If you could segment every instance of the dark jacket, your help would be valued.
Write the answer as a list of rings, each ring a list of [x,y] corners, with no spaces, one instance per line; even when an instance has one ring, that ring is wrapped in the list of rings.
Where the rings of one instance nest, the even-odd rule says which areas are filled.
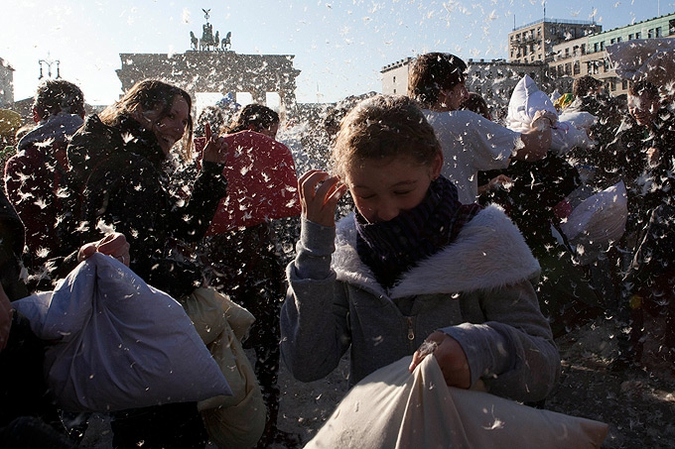
[[[669,286],[663,288],[665,292],[672,292],[673,268],[675,264],[672,249],[675,244],[675,201],[673,196],[675,191],[675,122],[672,110],[662,108],[649,128],[634,123],[622,136],[622,141],[632,154],[641,156],[642,164],[636,164],[639,170],[631,176],[626,184],[628,188],[629,214],[628,229],[636,234],[636,245],[634,249],[634,258],[626,275],[627,283],[635,288],[652,289],[659,290],[654,286],[657,279],[663,275]],[[661,293],[654,294],[666,304],[673,302]],[[655,148],[658,152],[649,159],[646,153],[649,148]]]
[[[33,333],[26,317],[14,312],[7,345],[0,353],[0,429],[19,416],[38,416],[51,423],[58,421],[58,416],[49,396],[46,382],[43,376],[44,345]],[[24,227],[16,212],[5,196],[4,192],[0,192],[0,279],[2,287],[11,302],[28,296],[28,291],[20,276],[22,267],[21,260],[25,239]],[[0,437],[0,447],[4,447],[2,437]]]
[[[67,155],[71,168],[71,184],[74,216],[69,220],[71,229],[77,229],[78,245],[101,238],[102,232],[97,226],[101,221],[125,235],[131,246],[131,268],[148,283],[178,298],[190,293],[203,281],[199,266],[177,252],[173,242],[194,242],[202,238],[212,219],[220,198],[226,195],[226,180],[222,177],[223,165],[206,162],[195,180],[190,201],[174,197],[168,191],[169,179],[163,168],[165,157],[152,132],[142,130],[137,122],[131,119],[123,120],[118,127],[104,125],[96,115],[89,117],[68,146]]]
[[[622,124],[615,142],[611,147],[618,163],[616,171],[625,181],[628,193],[629,209],[629,230],[636,230],[642,227],[653,210],[663,203],[671,204],[675,182],[675,148],[673,144],[675,140],[675,119],[672,111],[662,108],[649,128],[637,123],[631,116],[627,116]],[[647,153],[648,148],[657,148],[658,156],[649,163]]]
[[[21,279],[22,263],[21,258],[25,242],[25,230],[22,222],[3,192],[0,192],[0,282],[10,301],[13,301],[28,296],[29,292]]]
[[[588,148],[575,148],[568,155],[568,160],[574,160],[576,165],[588,165],[594,169],[593,186],[603,189],[618,182],[618,171],[626,155],[617,150],[615,143],[617,133],[627,112],[626,102],[614,97],[599,94],[591,95],[575,99],[573,103],[564,110],[565,113],[582,112],[587,112],[597,117],[597,121],[591,126],[589,135],[597,144]]]

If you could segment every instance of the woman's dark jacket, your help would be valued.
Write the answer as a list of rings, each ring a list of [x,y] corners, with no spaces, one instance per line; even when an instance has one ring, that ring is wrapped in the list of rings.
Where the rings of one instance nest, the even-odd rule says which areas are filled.
[[[15,419],[22,416],[38,416],[50,423],[58,421],[57,411],[51,402],[43,372],[44,344],[34,334],[27,319],[20,314],[15,312],[12,317],[10,332],[6,347],[0,351],[0,428],[6,426]],[[0,191],[0,283],[9,300],[14,301],[28,296],[29,292],[21,278],[22,265],[21,261],[25,240],[25,229],[18,215],[6,197],[4,191]],[[7,438],[6,431],[4,436],[0,436],[0,447],[5,447],[3,438]]]
[[[168,191],[169,178],[163,167],[165,156],[153,133],[145,130],[133,119],[123,119],[119,126],[111,127],[102,123],[97,115],[89,116],[84,125],[74,136],[67,150],[68,161],[71,166],[71,197],[75,202],[69,227],[78,238],[78,245],[101,238],[103,232],[97,228],[100,221],[124,234],[130,244],[131,268],[147,282],[177,298],[190,294],[203,281],[199,266],[175,250],[175,242],[193,242],[201,239],[209,225],[221,197],[226,195],[226,180],[222,177],[223,165],[205,162],[194,183],[191,198],[187,201],[170,195]]]

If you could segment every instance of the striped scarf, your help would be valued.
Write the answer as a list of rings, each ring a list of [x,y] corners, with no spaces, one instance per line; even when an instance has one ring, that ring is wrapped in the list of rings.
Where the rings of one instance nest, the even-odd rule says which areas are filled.
[[[409,270],[419,262],[438,252],[453,242],[464,225],[469,221],[483,208],[475,203],[463,205],[458,201],[457,189],[451,181],[442,176],[431,182],[426,198],[413,209],[402,212],[395,218],[386,222],[368,223],[356,209],[354,214],[357,232],[357,251],[361,260],[371,268],[378,282],[385,288],[390,288],[400,279],[401,275]]]

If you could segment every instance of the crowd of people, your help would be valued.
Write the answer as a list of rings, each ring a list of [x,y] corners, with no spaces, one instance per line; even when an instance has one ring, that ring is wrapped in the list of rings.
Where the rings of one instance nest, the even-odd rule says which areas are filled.
[[[369,94],[348,99],[326,116],[325,130],[330,154],[323,166],[295,176],[291,151],[276,138],[283,119],[266,105],[248,104],[231,117],[217,106],[206,108],[196,121],[191,96],[181,88],[156,80],[141,81],[99,114],[85,115],[84,93],[68,80],[47,80],[38,87],[33,104],[34,126],[18,129],[15,153],[5,162],[0,245],[0,396],[3,406],[0,415],[0,442],[3,447],[35,447],[51,440],[50,447],[76,447],[79,436],[63,425],[69,410],[61,410],[43,376],[44,353],[52,342],[40,341],[11,303],[39,291],[49,290],[96,251],[114,257],[148,283],[184,304],[199,289],[212,288],[249,310],[256,319],[244,344],[255,351],[255,373],[267,411],[266,425],[256,447],[300,445],[300,438],[279,429],[279,366],[283,362],[296,379],[308,382],[326,377],[349,354],[351,385],[405,356],[413,356],[411,372],[432,352],[449,386],[486,389],[490,393],[541,407],[559,380],[561,366],[554,338],[572,322],[559,302],[590,304],[625,327],[615,368],[622,369],[641,363],[645,326],[653,315],[663,319],[662,345],[659,357],[671,365],[675,360],[675,262],[672,255],[675,209],[670,198],[675,159],[672,153],[673,111],[666,87],[635,80],[625,101],[607,95],[600,81],[588,76],[577,79],[568,101],[533,111],[526,124],[516,129],[493,120],[497,115],[480,95],[466,88],[467,65],[456,55],[435,52],[418,56],[410,66],[407,96]],[[110,412],[114,447],[204,447],[210,439],[196,402],[177,402]],[[625,232],[620,240],[604,242],[603,251],[583,267],[561,228],[577,195],[589,196],[621,180],[626,184],[628,207]],[[279,194],[288,210],[254,221],[255,207],[241,201],[257,154],[276,153],[295,183]],[[586,139],[564,153],[556,150],[563,133],[562,114],[587,111],[596,119],[590,124],[571,126]],[[291,226],[298,243],[287,261],[273,219],[299,217]],[[251,166],[233,171],[231,157],[248,152],[253,155]],[[234,222],[229,210],[242,209],[247,221]]]

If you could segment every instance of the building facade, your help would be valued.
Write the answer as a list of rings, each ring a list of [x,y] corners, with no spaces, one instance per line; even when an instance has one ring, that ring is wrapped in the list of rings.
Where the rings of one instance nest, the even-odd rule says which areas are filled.
[[[0,57],[0,108],[12,108],[14,101],[13,76],[14,69],[5,61]]]
[[[581,38],[601,31],[602,27],[594,22],[588,21],[577,21],[546,19],[542,19],[514,29],[508,36],[509,63],[541,63],[548,64],[553,58],[554,47],[557,43]]]
[[[627,93],[629,81],[618,77],[608,57],[606,47],[613,44],[638,39],[675,38],[675,12],[652,19],[603,32],[601,26],[592,22],[543,19],[515,29],[508,35],[509,61],[501,59],[487,61],[469,59],[467,83],[469,90],[481,93],[492,105],[505,106],[515,85],[524,74],[529,74],[541,89],[551,93],[555,88],[562,92],[569,92],[575,78],[586,75],[591,75],[604,81],[609,93],[616,96]],[[382,71],[382,93],[397,94],[407,94],[408,67],[414,59],[409,57],[383,67]]]
[[[122,90],[126,92],[137,82],[149,78],[161,79],[184,89],[195,98],[200,93],[211,93],[232,94],[249,93],[254,103],[266,104],[268,94],[273,93],[278,94],[282,111],[292,109],[296,102],[295,92],[296,86],[296,79],[301,71],[293,68],[294,55],[253,55],[239,54],[232,51],[188,51],[181,54],[120,54],[122,65],[117,74],[122,84]]]
[[[627,93],[629,81],[618,77],[609,59],[606,47],[617,43],[640,39],[664,38],[675,37],[675,12],[652,19],[576,39],[572,39],[558,43],[553,48],[553,61],[549,62],[551,76],[556,79],[575,78],[586,75],[590,75],[603,80],[609,93],[616,96]]]
[[[415,58],[409,57],[383,67],[381,71],[382,75],[382,93],[389,94],[407,95],[408,76],[409,66]]]

